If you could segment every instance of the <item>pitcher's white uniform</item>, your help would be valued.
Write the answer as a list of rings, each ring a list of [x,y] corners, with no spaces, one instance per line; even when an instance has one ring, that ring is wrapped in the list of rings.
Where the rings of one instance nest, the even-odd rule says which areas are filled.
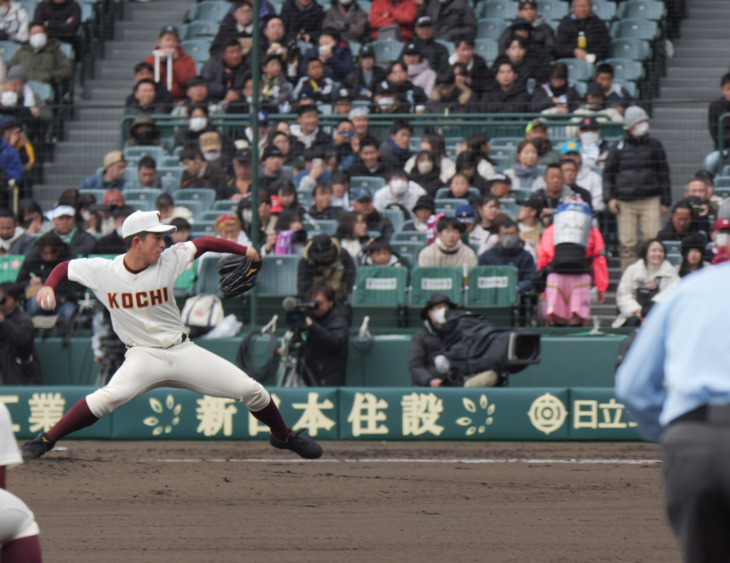
[[[23,501],[5,489],[0,488],[0,546],[10,542],[27,537],[39,535],[39,529],[32,512]],[[4,403],[0,403],[0,466],[10,466],[17,465],[23,462],[12,429],[12,421],[8,410]]]
[[[197,346],[187,339],[187,329],[182,322],[174,296],[175,281],[193,259],[197,250],[192,242],[177,244],[163,251],[158,262],[137,273],[129,272],[124,263],[124,254],[111,260],[100,258],[70,260],[68,267],[68,279],[88,287],[109,311],[114,331],[129,348],[125,355],[125,361],[106,386],[86,397],[89,409],[99,419],[153,388],[164,387],[184,388],[210,396],[231,398],[244,403],[253,413],[269,405],[270,398],[266,389],[233,364],[206,350]]]

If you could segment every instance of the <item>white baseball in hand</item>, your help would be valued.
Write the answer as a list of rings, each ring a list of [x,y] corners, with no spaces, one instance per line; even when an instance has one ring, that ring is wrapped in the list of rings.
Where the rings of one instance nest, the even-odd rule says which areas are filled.
[[[51,295],[46,295],[41,299],[40,304],[41,308],[44,310],[48,311],[53,310],[55,305],[55,301]]]

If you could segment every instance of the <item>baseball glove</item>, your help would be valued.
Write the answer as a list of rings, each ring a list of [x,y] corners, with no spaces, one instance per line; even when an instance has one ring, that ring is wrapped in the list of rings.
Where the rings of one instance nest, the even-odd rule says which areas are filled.
[[[243,256],[235,255],[231,255],[220,259],[218,263],[219,284],[219,288],[224,298],[227,299],[241,295],[245,293],[255,286],[257,277],[262,265],[262,261],[253,261]]]

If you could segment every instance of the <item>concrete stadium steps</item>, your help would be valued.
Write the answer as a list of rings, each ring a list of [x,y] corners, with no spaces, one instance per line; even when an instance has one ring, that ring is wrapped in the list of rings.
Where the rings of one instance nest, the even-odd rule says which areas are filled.
[[[660,83],[660,98],[653,103],[652,133],[663,142],[669,160],[673,190],[673,196],[675,200],[682,196],[685,184],[694,172],[701,169],[705,155],[713,149],[707,126],[707,110],[710,101],[720,96],[719,82],[722,75],[728,71],[730,40],[727,31],[730,24],[730,11],[726,0],[694,0],[687,3],[688,18],[681,23],[681,38],[674,42],[675,56],[667,61],[667,73]]]
[[[94,61],[95,79],[86,81],[83,89],[77,88],[75,120],[65,123],[66,134],[65,139],[57,144],[54,161],[46,164],[44,170],[46,183],[34,186],[34,195],[44,209],[53,206],[62,190],[77,187],[84,178],[93,174],[101,164],[106,153],[119,147],[120,120],[123,114],[124,101],[131,91],[134,65],[148,57],[157,39],[160,29],[168,23],[181,27],[184,14],[191,3],[177,0],[155,0],[151,3],[125,3],[124,20],[115,22],[113,38],[105,43],[105,59]]]

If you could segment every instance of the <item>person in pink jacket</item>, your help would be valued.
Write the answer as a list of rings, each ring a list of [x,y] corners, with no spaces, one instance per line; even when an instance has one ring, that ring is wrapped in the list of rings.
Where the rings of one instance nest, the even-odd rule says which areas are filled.
[[[589,206],[578,198],[574,198],[558,207],[554,215],[554,223],[543,233],[538,250],[538,271],[549,267],[545,290],[546,315],[552,325],[564,326],[566,325],[577,326],[584,324],[590,317],[590,293],[592,285],[596,287],[598,294],[598,304],[605,302],[605,295],[609,282],[607,262],[604,253],[605,248],[603,238],[599,230],[591,225],[592,213]]]

